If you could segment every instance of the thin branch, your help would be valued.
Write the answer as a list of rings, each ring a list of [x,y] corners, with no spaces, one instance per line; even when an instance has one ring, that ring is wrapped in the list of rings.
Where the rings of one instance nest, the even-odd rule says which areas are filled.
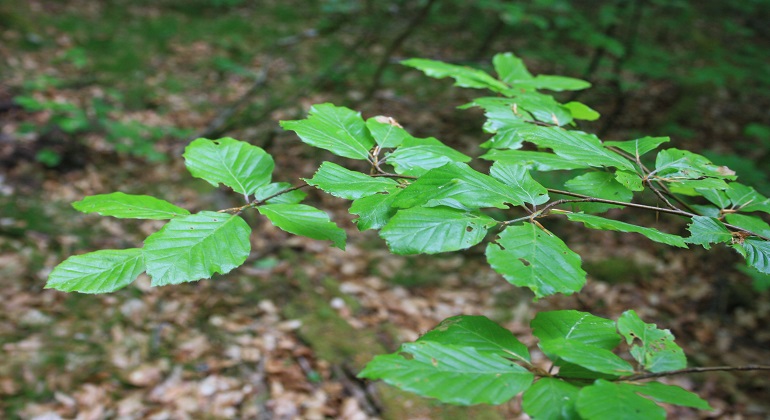
[[[653,373],[646,373],[621,377],[615,380],[618,381],[633,381],[678,375],[684,374],[709,372],[716,371],[770,371],[770,366],[764,365],[749,365],[745,366],[727,366],[705,367],[696,367],[677,370]]]
[[[273,194],[265,198],[261,199],[256,199],[249,203],[243,206],[219,210],[216,212],[225,213],[237,214],[248,208],[256,207],[263,204],[272,199],[281,195],[310,186],[306,183],[305,183],[292,187],[291,187]]]
[[[407,179],[411,179],[415,180],[419,178],[415,176],[404,175],[389,173],[376,173],[378,174],[373,174],[369,176],[375,177],[396,178]]]

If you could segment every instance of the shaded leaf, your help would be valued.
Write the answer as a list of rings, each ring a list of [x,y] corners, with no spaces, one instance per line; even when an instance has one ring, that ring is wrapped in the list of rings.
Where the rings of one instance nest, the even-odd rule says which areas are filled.
[[[710,249],[710,244],[715,243],[721,243],[730,242],[732,238],[731,232],[725,227],[723,223],[716,219],[711,217],[701,216],[693,216],[692,223],[687,226],[692,235],[684,240],[689,243],[702,245],[706,249]]]
[[[599,198],[616,201],[629,202],[633,199],[633,192],[615,180],[615,176],[608,172],[590,172],[571,179],[564,184],[568,191]],[[612,208],[623,208],[617,204],[590,203],[572,203],[573,207],[586,212],[604,212]]]
[[[686,367],[687,363],[683,350],[674,342],[674,337],[669,330],[658,329],[656,325],[644,323],[633,310],[628,310],[621,315],[617,322],[618,330],[626,339],[627,344],[631,347],[630,352],[636,361],[648,371],[653,372],[659,372],[682,369]]]
[[[427,172],[431,169],[440,167],[451,162],[469,162],[471,158],[445,145],[435,138],[419,138],[411,137],[404,140],[401,146],[393,152],[387,155],[387,163],[393,165],[397,173],[414,176],[420,176]]]
[[[497,162],[490,168],[490,175],[494,178],[513,188],[519,195],[522,202],[538,205],[547,202],[549,198],[547,189],[533,179],[524,166],[501,162]]]
[[[639,393],[651,398],[655,401],[705,410],[714,410],[707,402],[695,394],[675,385],[669,385],[654,381],[643,383],[625,384],[633,391],[635,386],[635,392]]]
[[[393,253],[402,255],[407,254],[425,253],[430,254],[465,249],[477,244],[484,238],[489,228],[498,222],[485,215],[447,208],[440,207],[434,208],[416,207],[398,211],[380,231],[380,236],[387,241],[389,247]]]
[[[760,194],[752,187],[747,186],[733,181],[725,192],[730,199],[734,207],[737,207],[740,211],[747,212],[761,211],[770,214],[770,199]]]
[[[250,253],[250,243],[249,238],[251,230],[242,218],[224,213],[204,211],[199,213],[171,220],[159,231],[149,236],[145,241],[144,256],[148,274],[152,277],[152,286],[159,286],[194,281],[210,277],[215,273],[224,274],[241,265]]]
[[[120,192],[89,196],[80,201],[74,202],[72,205],[75,209],[84,213],[97,213],[104,216],[110,216],[122,218],[165,220],[190,214],[187,210],[176,206],[166,201],[151,196],[143,195],[131,195]]]
[[[398,353],[376,356],[358,376],[370,379],[380,379],[401,389],[428,397],[436,398],[445,403],[465,405],[482,404],[500,404],[506,402],[531,385],[534,375],[522,367],[492,353],[480,353],[472,347],[463,347],[448,345],[430,341],[420,341],[403,344]]]
[[[728,213],[725,217],[728,223],[758,234],[768,237],[770,237],[770,225],[760,218],[758,217],[732,213]]]
[[[376,143],[382,148],[394,148],[400,146],[404,140],[411,138],[412,136],[402,128],[392,123],[384,122],[380,121],[378,117],[374,117],[366,120],[366,126]]]
[[[376,229],[382,228],[395,214],[397,210],[393,205],[397,195],[401,190],[394,188],[386,193],[373,195],[355,200],[352,204],[349,211],[352,214],[360,216],[354,220],[359,230]]]
[[[543,340],[538,344],[544,352],[553,360],[560,359],[578,365],[595,372],[621,376],[624,375],[634,374],[634,369],[630,364],[609,350],[593,345],[585,344],[573,339],[568,338],[563,339]]]
[[[508,89],[508,85],[496,79],[484,71],[464,66],[455,65],[428,59],[413,58],[401,62],[401,64],[418,69],[430,77],[437,78],[452,77],[455,81],[455,85],[460,87],[488,89],[498,92]]]
[[[620,342],[622,337],[617,333],[615,323],[611,320],[595,316],[589,313],[572,310],[561,310],[557,311],[540,312],[530,323],[534,334],[542,342],[568,340],[612,351]]]
[[[742,253],[745,257],[749,266],[753,267],[763,274],[770,274],[770,241],[760,240],[762,239],[749,238],[742,243],[738,243],[733,246],[742,251]]]
[[[670,137],[651,137],[647,136],[639,139],[626,141],[607,141],[603,143],[607,147],[616,147],[635,157],[637,156],[641,156],[657,148],[662,144],[670,141]]]
[[[66,292],[95,293],[108,293],[121,289],[135,280],[145,269],[144,259],[140,247],[122,250],[102,250],[90,253],[70,257],[55,267],[49,276],[45,288],[58,290]]]
[[[609,382],[598,378],[593,385],[582,388],[578,395],[576,406],[579,414],[587,420],[617,420],[621,414],[624,420],[654,420],[659,419],[663,420],[667,417],[665,410],[652,401],[637,394],[631,385]]]
[[[557,127],[537,127],[538,129],[527,136],[527,141],[542,147],[553,149],[554,153],[566,159],[587,164],[594,167],[614,167],[631,171],[635,170],[634,164],[625,158],[605,148],[600,140],[594,135],[578,131],[570,131]]]
[[[418,341],[431,341],[447,345],[460,344],[464,347],[471,347],[480,353],[494,353],[507,358],[516,358],[530,362],[530,357],[527,347],[523,344],[508,330],[496,323],[483,316],[458,315],[444,320],[431,330],[422,336]]]
[[[618,170],[614,174],[616,181],[617,181],[626,188],[632,191],[643,191],[644,189],[643,181],[638,174],[630,172]]]
[[[577,413],[575,405],[580,388],[565,381],[553,378],[546,378],[540,379],[527,390],[523,393],[522,402],[524,411],[530,416],[536,419],[551,419],[576,420],[580,418]]]
[[[298,204],[270,204],[257,207],[258,212],[265,216],[277,227],[287,232],[297,235],[319,240],[330,240],[337,247],[341,249],[345,249],[346,234],[345,231],[329,220],[329,216],[324,212],[308,205]]]
[[[506,83],[513,84],[517,81],[522,80],[527,80],[533,78],[532,74],[527,70],[526,66],[520,58],[509,52],[496,54],[493,58],[493,66],[500,79]]]
[[[556,155],[552,153],[532,151],[508,150],[496,150],[494,149],[479,157],[483,159],[513,164],[521,165],[530,170],[541,171],[566,170],[587,168],[591,167],[590,163],[571,160]]]
[[[515,285],[530,288],[538,298],[557,293],[571,294],[581,289],[586,280],[586,273],[582,270],[580,257],[568,248],[558,237],[550,235],[533,224],[527,223],[523,225],[507,227],[499,236],[496,242],[488,244],[486,251],[487,260],[494,270],[503,275],[506,280]]]
[[[263,200],[278,193],[292,188],[293,186],[286,182],[279,182],[277,183],[272,183],[258,188],[254,193],[254,198],[257,200]],[[308,195],[303,190],[296,189],[274,197],[266,201],[267,204],[295,204],[301,202]]]
[[[643,227],[623,222],[592,215],[577,213],[566,213],[567,216],[570,221],[581,222],[587,227],[592,229],[609,230],[629,233],[630,232],[642,234],[651,240],[673,246],[684,248],[688,248],[685,239],[680,236],[661,232],[656,229]]]

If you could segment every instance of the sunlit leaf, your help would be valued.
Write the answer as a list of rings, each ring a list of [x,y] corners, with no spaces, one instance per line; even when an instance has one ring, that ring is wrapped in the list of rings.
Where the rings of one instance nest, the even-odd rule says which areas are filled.
[[[599,139],[594,135],[576,131],[570,131],[557,127],[538,127],[538,130],[527,136],[527,141],[542,147],[553,149],[554,153],[566,159],[587,164],[594,167],[614,167],[634,171],[635,167],[633,163],[620,155],[605,148]]]
[[[626,141],[607,141],[603,143],[607,147],[614,147],[624,151],[634,157],[643,155],[657,148],[662,144],[670,141],[670,137],[651,137],[647,136],[639,139]]]
[[[692,235],[684,240],[689,243],[702,245],[704,248],[709,249],[712,243],[721,243],[730,242],[732,238],[730,231],[725,227],[723,223],[716,219],[711,217],[701,216],[693,216],[692,223],[687,226]]]
[[[149,219],[162,220],[188,215],[189,211],[157,198],[145,195],[131,195],[120,192],[89,196],[80,201],[74,202],[72,205],[75,209],[84,213],[97,213],[104,216],[111,216],[119,218]]]
[[[185,165],[193,176],[203,179],[216,187],[221,183],[244,195],[250,195],[258,188],[270,183],[274,164],[272,157],[259,147],[231,138],[223,138],[216,140],[198,138],[187,146],[184,153]]]
[[[382,228],[395,214],[398,209],[393,205],[397,195],[401,190],[394,188],[386,193],[376,194],[358,199],[353,202],[350,208],[349,213],[360,216],[354,220],[359,230],[376,229]]]
[[[295,204],[301,202],[308,195],[304,191],[297,189],[275,196],[274,195],[292,188],[293,186],[286,182],[278,182],[262,186],[254,192],[254,199],[263,201],[269,197],[274,196],[266,201],[267,204]]]
[[[639,233],[654,241],[677,247],[688,248],[684,238],[676,235],[661,232],[656,229],[643,227],[615,220],[605,218],[593,215],[578,213],[566,213],[569,220],[582,223],[587,227],[593,229]]]
[[[346,234],[344,230],[340,228],[330,220],[328,215],[324,212],[308,205],[298,204],[269,204],[257,207],[258,211],[265,216],[277,227],[287,232],[297,235],[319,240],[330,240],[337,247],[341,249],[345,249]]]
[[[393,123],[380,121],[383,117],[374,117],[366,120],[366,126],[372,136],[378,145],[382,148],[394,148],[400,146],[404,140],[413,137],[402,128]]]
[[[593,385],[582,388],[578,395],[576,406],[579,415],[588,420],[617,420],[621,414],[624,420],[664,420],[666,416],[666,411],[654,402],[637,394],[634,386],[621,383],[614,383],[599,379]]]
[[[511,164],[502,162],[497,162],[490,168],[490,176],[498,180],[511,187],[518,192],[520,198],[523,202],[538,205],[547,202],[549,198],[547,189],[533,179],[524,166]]]
[[[406,175],[417,176],[423,175],[431,169],[440,167],[451,162],[469,162],[471,158],[445,145],[435,138],[417,138],[411,137],[404,140],[401,146],[393,152],[387,155],[387,162],[394,166],[397,173]]]
[[[652,372],[660,372],[685,368],[687,364],[683,350],[674,342],[674,337],[668,329],[658,329],[656,325],[644,323],[633,310],[628,310],[621,315],[617,322],[618,330],[626,339],[627,344],[631,347],[630,352],[637,362],[646,370]]]
[[[575,406],[580,388],[565,381],[558,379],[545,377],[540,379],[526,391],[524,393],[522,399],[523,408],[528,415],[536,419],[552,419],[575,420],[579,419]]]
[[[507,358],[514,358],[527,361],[531,360],[526,346],[522,343],[508,330],[483,316],[458,315],[444,320],[430,331],[420,337],[419,341],[431,341],[447,345],[455,345],[461,343],[462,346],[472,347],[480,353],[494,353]]]
[[[345,107],[339,107],[326,103],[312,106],[306,120],[281,121],[281,125],[284,129],[294,131],[303,142],[312,146],[327,150],[337,155],[353,159],[367,160],[370,149],[376,144],[360,114]]]
[[[580,102],[573,101],[567,103],[563,105],[571,112],[573,119],[576,119],[590,121],[594,121],[600,118],[600,114],[596,111],[588,106]]]
[[[572,160],[561,157],[552,153],[532,151],[508,150],[500,150],[492,149],[479,158],[489,160],[512,164],[521,165],[530,170],[539,171],[567,170],[589,168],[591,163]]]
[[[250,253],[250,243],[249,238],[251,230],[242,218],[224,213],[204,211],[195,214],[171,220],[159,231],[149,236],[145,241],[144,256],[148,274],[152,277],[152,286],[159,286],[194,281],[210,277],[215,273],[224,274],[241,265]]]
[[[533,330],[533,334],[543,342],[555,340],[570,340],[608,350],[614,349],[621,341],[621,336],[617,333],[615,323],[611,320],[595,316],[589,313],[572,310],[539,312],[530,323]]]
[[[356,171],[352,171],[331,162],[324,162],[317,171],[312,179],[304,179],[308,184],[316,187],[332,195],[350,200],[353,200],[375,194],[384,191],[390,187],[396,186],[398,183],[392,179],[379,177],[380,178],[372,177]]]
[[[49,276],[45,288],[58,290],[66,292],[95,293],[109,293],[125,287],[136,279],[145,269],[144,260],[141,249],[136,248],[121,250],[102,250],[90,253],[70,257],[56,267]]]
[[[416,207],[398,211],[380,231],[380,236],[387,241],[389,248],[396,254],[412,254],[423,253],[430,254],[465,249],[477,244],[484,238],[489,228],[497,223],[494,219],[479,213],[474,213],[442,207],[429,208],[425,207]]]
[[[615,180],[615,176],[608,172],[589,172],[589,173],[578,176],[568,181],[564,184],[566,189],[571,192],[614,201],[629,202],[633,199],[633,192]],[[623,206],[609,204],[585,202],[586,203],[572,203],[573,207],[588,213],[595,212],[604,212],[612,208],[620,208]]]
[[[460,87],[488,89],[498,92],[508,89],[508,85],[496,79],[484,71],[464,66],[450,64],[439,61],[425,59],[413,58],[401,62],[401,64],[418,69],[430,77],[437,78],[452,77],[455,81],[455,85]]]

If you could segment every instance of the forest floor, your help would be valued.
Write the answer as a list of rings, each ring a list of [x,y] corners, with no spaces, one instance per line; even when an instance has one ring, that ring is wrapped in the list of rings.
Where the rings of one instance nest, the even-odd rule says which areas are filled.
[[[497,407],[456,408],[406,394],[386,385],[358,380],[356,374],[372,356],[395,350],[401,342],[414,340],[445,318],[459,314],[482,314],[502,324],[533,349],[533,361],[542,361],[528,323],[537,311],[574,308],[615,319],[627,308],[673,332],[693,366],[766,364],[770,357],[770,295],[752,290],[751,279],[736,268],[740,258],[728,248],[677,250],[638,237],[588,230],[556,222],[551,225],[582,258],[590,279],[582,293],[533,301],[530,291],[514,287],[487,266],[480,246],[463,253],[410,257],[391,255],[377,235],[356,230],[344,201],[310,191],[309,200],[330,211],[333,220],[348,231],[349,243],[344,252],[323,242],[288,235],[254,214],[244,215],[253,228],[252,254],[244,266],[229,274],[189,284],[152,288],[146,275],[124,290],[108,295],[67,294],[42,288],[52,268],[68,256],[96,249],[134,247],[162,224],[155,221],[125,221],[77,213],[69,204],[87,195],[117,191],[154,195],[191,210],[231,208],[238,200],[186,174],[180,152],[195,135],[236,137],[265,148],[276,160],[276,181],[296,182],[312,175],[322,161],[337,158],[310,150],[291,133],[280,131],[277,120],[301,118],[312,103],[332,102],[358,107],[366,116],[391,115],[416,135],[437,137],[475,157],[484,138],[480,115],[453,109],[473,96],[412,72],[388,73],[372,96],[351,78],[372,78],[372,66],[363,71],[349,63],[381,56],[394,34],[371,40],[360,50],[349,50],[362,41],[348,25],[325,36],[306,31],[318,22],[289,7],[271,3],[271,14],[249,14],[250,26],[236,13],[208,19],[206,26],[187,16],[149,8],[131,10],[127,32],[140,32],[126,45],[113,45],[68,20],[74,11],[107,26],[117,24],[97,3],[72,1],[55,6],[33,1],[23,16],[33,28],[38,18],[58,22],[34,33],[11,29],[0,34],[0,57],[7,64],[0,85],[0,389],[0,415],[8,418],[151,419],[201,418],[308,419],[523,418],[519,398]],[[768,418],[770,386],[766,373],[716,373],[669,377],[667,381],[698,393],[716,409],[712,413],[667,407],[671,418]],[[666,89],[649,89],[628,106],[628,115],[606,136],[619,139],[666,98]],[[418,36],[403,48],[430,56],[451,56],[455,51]],[[670,232],[683,232],[684,222],[663,215],[635,215]],[[18,106],[12,99],[21,96],[73,106],[35,110]],[[163,45],[142,45],[142,29],[168,37]],[[144,69],[118,73],[145,48]],[[699,126],[694,136],[727,132],[724,127]],[[732,150],[731,136],[710,143],[717,150]],[[90,53],[93,45],[113,51],[112,59]],[[253,37],[262,37],[256,46],[233,54]],[[195,38],[195,32],[213,30],[211,38]],[[308,18],[307,28],[286,23]],[[90,47],[78,47],[83,39],[95,41]],[[269,26],[274,16],[283,16],[274,27]],[[21,49],[24,42],[42,46]],[[335,69],[327,74],[313,68]]]

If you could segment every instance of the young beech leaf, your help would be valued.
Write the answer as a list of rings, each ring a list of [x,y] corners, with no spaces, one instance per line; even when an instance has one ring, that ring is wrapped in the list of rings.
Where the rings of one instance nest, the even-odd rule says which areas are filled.
[[[475,213],[443,207],[430,208],[424,207],[416,207],[398,211],[380,231],[380,235],[387,243],[392,252],[399,255],[425,253],[430,254],[460,250],[468,248],[479,243],[485,236],[489,228],[497,223],[494,219],[479,213]]]
[[[661,232],[656,229],[638,226],[623,222],[592,215],[577,213],[566,213],[567,216],[570,221],[581,222],[588,228],[602,230],[610,230],[614,231],[639,233],[654,241],[682,248],[688,248],[684,238],[676,235]]]
[[[460,87],[484,89],[489,89],[496,92],[501,92],[507,90],[509,86],[493,77],[484,71],[464,66],[455,65],[433,60],[426,59],[412,58],[401,62],[400,64],[418,69],[430,77],[439,78],[452,77],[455,81],[455,85]]]
[[[281,125],[284,129],[294,131],[302,141],[312,146],[327,150],[339,156],[361,160],[367,160],[371,148],[375,145],[375,141],[370,134],[363,119],[359,113],[344,107],[338,107],[329,103],[312,105],[307,119],[291,121],[280,121]]]
[[[581,389],[578,395],[576,406],[578,412],[582,418],[593,420],[616,420],[620,418],[627,420],[664,420],[666,416],[666,411],[654,402],[637,394],[636,386],[622,383],[609,382],[598,378],[594,384]]]
[[[430,331],[420,337],[418,341],[430,341],[448,345],[460,343],[464,346],[472,347],[480,353],[494,353],[503,357],[523,360],[529,362],[530,356],[527,347],[523,344],[508,330],[496,323],[483,316],[458,315],[444,320]]]
[[[308,205],[296,204],[270,204],[257,207],[258,211],[265,216],[277,227],[287,232],[297,235],[319,240],[330,240],[337,247],[344,250],[345,248],[346,235],[345,231],[329,220],[329,216],[324,212]]]
[[[185,164],[190,173],[195,177],[203,179],[215,186],[221,183],[244,195],[249,196],[262,186],[270,183],[274,164],[272,157],[259,147],[231,138],[223,138],[216,140],[198,138],[187,146],[184,154]]]
[[[519,89],[515,88],[505,93],[509,96],[512,96],[508,101],[512,110],[516,109],[519,112],[524,112],[528,113],[537,120],[546,123],[561,126],[568,124],[572,122],[572,115],[570,111],[551,96],[532,91],[533,92],[523,92]]]
[[[595,316],[589,313],[572,310],[539,312],[530,323],[534,335],[542,342],[568,340],[612,351],[621,341],[621,337],[616,330],[615,321]]]
[[[725,227],[723,223],[716,219],[711,217],[701,216],[693,216],[692,223],[687,226],[692,235],[684,240],[689,243],[702,245],[706,249],[710,249],[710,244],[715,243],[721,243],[730,242],[732,238],[730,231]]]
[[[476,171],[466,164],[460,163],[449,163],[445,165],[427,172],[401,192],[395,202],[395,206],[402,208],[408,208],[418,206],[447,206],[460,209],[474,209],[488,207],[507,208],[506,204],[519,205],[523,203],[521,196],[514,188],[504,184],[489,176]]]
[[[445,145],[435,138],[419,138],[411,137],[404,140],[401,146],[393,152],[387,155],[387,162],[394,166],[395,171],[400,174],[415,176],[420,176],[427,172],[431,169],[440,167],[451,162],[469,162],[471,158]]]
[[[530,288],[538,298],[558,293],[571,294],[581,289],[586,280],[586,273],[582,270],[580,257],[572,251],[557,237],[547,233],[533,224],[527,223],[523,225],[507,227],[499,236],[497,240],[487,246],[486,253],[487,260],[494,270],[503,275],[505,279],[515,285]]]
[[[257,200],[263,200],[288,189],[292,188],[292,184],[285,182],[278,182],[262,186],[254,192],[254,198]],[[302,201],[308,195],[304,191],[297,189],[281,194],[267,200],[266,204],[296,204]]]
[[[630,202],[633,198],[633,192],[624,186],[616,180],[614,175],[608,172],[591,172],[575,177],[564,184],[566,189],[571,192],[587,195],[609,200],[624,202]],[[622,206],[596,203],[573,203],[573,207],[579,210],[588,213],[597,213],[604,212],[612,208],[622,208]]]
[[[482,145],[482,147],[500,149],[517,149],[522,147],[522,143],[525,139],[525,134],[537,126],[531,123],[534,119],[529,112],[514,106],[514,102],[511,98],[491,97],[484,97],[482,98],[477,98],[473,101],[457,108],[466,109],[472,107],[480,107],[484,109],[485,113],[486,121],[483,126],[484,131],[490,133],[495,133],[494,137]]]
[[[396,181],[392,179],[380,177],[378,178],[369,176],[359,172],[349,170],[339,165],[329,162],[324,162],[317,171],[312,179],[304,179],[308,184],[316,187],[332,195],[350,200],[354,200],[360,198],[372,195],[398,185]]]
[[[580,102],[573,101],[567,103],[563,106],[568,109],[572,115],[572,118],[581,120],[592,121],[596,120],[600,118],[600,114],[596,111],[588,106]]]
[[[660,372],[685,368],[687,363],[683,350],[674,342],[674,337],[669,330],[658,329],[656,325],[644,323],[632,309],[623,313],[617,321],[618,330],[626,339],[627,344],[631,346],[630,353],[639,364],[646,370],[652,372]]]
[[[570,161],[579,162],[595,167],[614,167],[631,171],[635,171],[635,164],[622,156],[605,148],[600,140],[594,135],[578,131],[570,131],[557,127],[537,127],[537,130],[528,135],[526,140],[539,146],[552,149],[554,153]]]
[[[396,188],[387,189],[386,193],[376,194],[358,199],[353,202],[350,208],[349,213],[360,216],[354,220],[359,230],[380,229],[396,214],[397,208],[393,207],[393,203],[401,190]]]
[[[733,245],[746,259],[749,266],[753,267],[763,274],[770,274],[770,241],[753,238],[750,238],[743,241],[743,243],[737,243]]]
[[[504,81],[505,83],[512,84],[522,80],[528,80],[533,78],[533,75],[527,70],[526,66],[520,58],[509,52],[497,54],[493,57],[493,66],[500,80]]]
[[[390,117],[373,117],[366,120],[366,126],[372,136],[378,145],[382,148],[395,148],[399,146],[407,139],[411,138],[412,136]]]
[[[753,187],[746,186],[737,182],[733,182],[725,192],[730,199],[734,207],[743,212],[748,212],[761,211],[770,214],[770,198],[765,197],[757,192]]]
[[[552,153],[532,151],[508,150],[497,150],[493,149],[479,157],[483,159],[506,163],[521,165],[530,170],[537,171],[544,171],[565,170],[589,168],[591,164],[585,161],[581,162],[568,159],[559,156]]]
[[[547,202],[549,198],[547,189],[533,179],[525,167],[518,165],[502,162],[497,162],[490,168],[490,175],[494,178],[513,188],[518,193],[519,197],[523,202],[538,205]]]
[[[670,141],[670,137],[651,137],[647,136],[639,139],[626,141],[608,141],[604,142],[605,147],[615,147],[635,157],[643,155],[650,151],[654,150],[662,144]]]
[[[80,201],[74,202],[72,205],[75,209],[84,213],[97,213],[104,216],[111,216],[119,218],[150,219],[163,220],[188,215],[189,211],[174,205],[168,202],[151,196],[143,195],[131,195],[120,192],[89,196]]]
[[[419,341],[403,344],[397,353],[376,356],[358,376],[370,379],[381,379],[390,384],[399,388],[422,396],[435,398],[445,403],[462,405],[485,404],[502,404],[528,388],[532,382],[534,375],[522,367],[494,353],[483,353],[471,346],[446,344],[432,341]]]
[[[146,238],[143,251],[148,274],[152,277],[152,286],[159,286],[189,282],[211,277],[215,273],[225,274],[244,263],[250,252],[250,227],[242,218],[225,213],[205,211],[180,218],[172,219],[159,231]]]
[[[102,250],[90,253],[70,257],[59,265],[51,272],[45,287],[66,292],[95,293],[109,293],[122,288],[134,281],[145,269],[144,260],[141,249],[136,248],[121,250]]]
[[[579,419],[575,406],[580,388],[568,382],[558,379],[545,377],[540,379],[527,390],[523,393],[522,402],[524,411],[533,418],[575,420]]]

